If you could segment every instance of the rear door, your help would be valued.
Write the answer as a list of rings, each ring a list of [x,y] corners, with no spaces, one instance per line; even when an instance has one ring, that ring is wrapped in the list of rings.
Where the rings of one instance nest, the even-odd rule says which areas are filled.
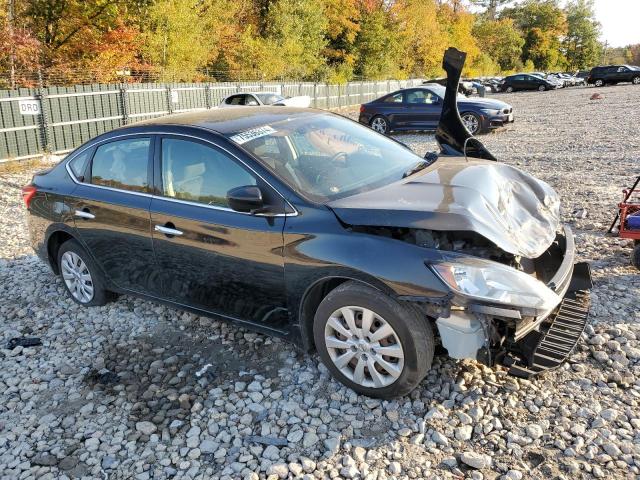
[[[288,319],[285,297],[283,255],[284,201],[272,188],[231,154],[214,144],[190,137],[165,135],[158,139],[156,159],[156,193],[151,204],[151,213],[153,244],[158,266],[157,295],[179,303],[231,318],[277,329]],[[269,216],[236,212],[229,207],[226,196],[230,189],[247,185],[258,185],[266,202],[283,213]]]
[[[70,166],[79,185],[74,191],[70,203],[79,237],[104,272],[117,287],[145,293],[150,290],[149,280],[154,264],[154,258],[151,241],[149,208],[151,200],[150,188],[152,176],[153,137],[148,135],[131,135],[107,141],[92,149],[92,157],[86,167]],[[83,172],[79,175],[81,167]]]

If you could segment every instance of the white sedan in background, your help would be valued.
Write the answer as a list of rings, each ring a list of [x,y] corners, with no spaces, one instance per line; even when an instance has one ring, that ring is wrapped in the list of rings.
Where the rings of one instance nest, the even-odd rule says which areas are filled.
[[[274,106],[286,106],[308,108],[311,104],[311,97],[307,96],[298,96],[286,98],[278,93],[272,92],[244,92],[231,95],[222,100],[219,107],[244,106],[263,106],[267,105]]]

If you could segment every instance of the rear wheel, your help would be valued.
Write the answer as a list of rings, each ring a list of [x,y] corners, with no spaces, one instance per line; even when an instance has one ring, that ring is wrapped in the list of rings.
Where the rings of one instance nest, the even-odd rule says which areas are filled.
[[[636,268],[640,270],[640,242],[636,240],[632,254],[632,258],[631,256],[632,263]]]
[[[640,76],[635,76],[634,78],[633,76],[632,83],[635,85],[640,85]]]
[[[111,298],[110,294],[105,288],[105,283],[100,271],[90,256],[82,246],[75,240],[69,240],[62,244],[58,252],[58,265],[64,286],[73,301],[84,306],[98,306],[106,304]]]
[[[357,282],[346,282],[329,293],[318,307],[314,320],[314,341],[322,361],[335,378],[358,393],[377,398],[390,398],[407,394],[424,378],[431,367],[434,351],[434,339],[428,319],[419,315],[414,309],[404,306],[380,292]]]
[[[380,133],[385,134],[389,133],[389,126],[388,122],[385,117],[379,116],[375,116],[371,121],[370,125],[372,129]]]
[[[463,123],[469,132],[474,135],[480,132],[481,126],[481,122],[479,116],[473,113],[469,112],[464,112],[461,116]]]
[[[546,90],[546,86],[542,85],[539,85],[538,87],[538,91],[542,91],[541,92]]]
[[[595,80],[594,84],[596,87],[600,87],[604,86],[604,81],[602,79],[599,79]]]

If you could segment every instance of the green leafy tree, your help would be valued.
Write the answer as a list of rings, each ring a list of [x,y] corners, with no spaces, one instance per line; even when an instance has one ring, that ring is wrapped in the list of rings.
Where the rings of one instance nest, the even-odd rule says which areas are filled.
[[[489,56],[492,60],[498,64],[500,69],[505,70],[513,70],[519,64],[522,53],[522,49],[525,42],[519,30],[514,24],[513,20],[509,18],[504,18],[499,20],[481,20],[474,26],[473,33],[481,50]]]
[[[398,60],[400,56],[400,43],[390,16],[384,9],[376,9],[372,11],[363,13],[358,34],[355,41],[357,56],[355,71],[356,75],[369,79],[385,79],[399,75]]]
[[[566,17],[557,0],[526,0],[521,4],[502,10],[499,18],[512,18],[516,26],[521,30],[524,40],[522,60],[525,64],[530,59],[538,70],[545,70],[563,68],[565,59],[561,51],[561,41],[567,32]]]
[[[571,70],[583,69],[595,65],[601,57],[601,46],[598,40],[600,32],[600,24],[595,20],[595,16],[593,0],[573,0],[566,5],[565,9],[567,20],[567,34],[563,41],[562,47],[567,61],[567,65]]]

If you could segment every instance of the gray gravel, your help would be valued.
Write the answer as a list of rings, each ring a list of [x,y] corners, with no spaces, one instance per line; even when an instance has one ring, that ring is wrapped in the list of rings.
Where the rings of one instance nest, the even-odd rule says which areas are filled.
[[[603,236],[623,189],[640,170],[640,89],[627,85],[597,90],[605,98],[589,101],[593,88],[498,96],[514,105],[517,123],[482,139],[501,160],[521,167],[552,184],[564,197],[564,220],[574,228],[580,258],[591,261],[595,280],[592,309],[592,325],[567,365],[530,382],[506,376],[504,371],[438,356],[427,379],[408,397],[389,402],[361,397],[332,380],[316,356],[301,355],[285,343],[237,327],[126,296],[102,308],[83,309],[66,298],[62,285],[30,251],[19,190],[33,172],[0,173],[0,478],[226,478],[320,478],[412,479],[425,478],[634,478],[640,476],[640,276],[630,265],[630,242]],[[430,134],[405,134],[397,136],[421,154],[436,147]],[[6,350],[8,339],[23,335],[41,337],[43,346]]]

